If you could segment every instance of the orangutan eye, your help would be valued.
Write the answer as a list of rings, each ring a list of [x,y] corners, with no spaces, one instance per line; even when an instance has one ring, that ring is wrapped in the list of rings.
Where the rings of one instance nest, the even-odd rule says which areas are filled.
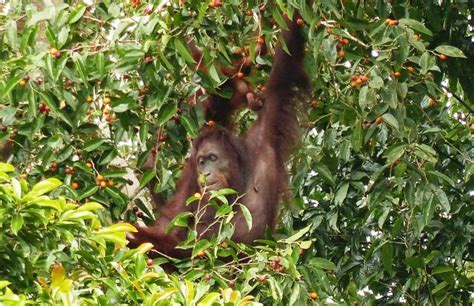
[[[202,166],[205,164],[205,159],[201,157],[198,159],[198,163],[201,167]]]
[[[210,154],[208,158],[209,158],[210,161],[214,161],[213,162],[217,160],[218,158],[216,155],[212,154]]]

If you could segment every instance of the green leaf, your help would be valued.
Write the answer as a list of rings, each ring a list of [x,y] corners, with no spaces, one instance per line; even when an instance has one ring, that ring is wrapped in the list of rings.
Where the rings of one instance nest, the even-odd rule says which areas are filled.
[[[384,83],[383,79],[379,76],[378,75],[371,78],[370,79],[368,85],[369,83],[369,87],[376,89],[379,89],[383,87]]]
[[[290,244],[297,241],[307,233],[311,229],[312,225],[313,224],[311,224],[300,230],[296,233],[289,237],[281,241],[284,243],[286,243]]]
[[[436,286],[435,287],[432,291],[432,294],[436,295],[437,293],[445,288],[450,285],[447,281],[444,281],[440,283]]]
[[[395,129],[397,130],[399,129],[399,125],[397,120],[396,119],[393,115],[389,113],[386,113],[382,115],[383,120],[384,118],[384,122],[385,122]]]
[[[405,144],[397,144],[393,146],[392,146],[389,148],[384,152],[384,156],[387,160],[386,163],[388,164],[392,164],[396,161],[398,160],[404,155],[406,146]]]
[[[170,222],[167,227],[166,232],[169,233],[172,231],[174,227],[187,227],[188,225],[188,219],[194,215],[190,212],[183,212],[174,217]]]
[[[278,25],[278,28],[285,30],[288,30],[288,27],[284,19],[279,10],[275,8],[272,12],[272,16]]]
[[[335,186],[335,179],[331,173],[328,167],[320,163],[316,163],[315,168],[316,166],[317,171],[321,176],[321,178],[332,186]]]
[[[247,207],[241,204],[239,204],[240,207],[243,215],[248,227],[249,231],[252,229],[252,217],[250,212]],[[237,225],[240,226],[242,225]]]
[[[73,9],[68,19],[68,23],[71,24],[75,23],[80,20],[80,19],[83,15],[85,12],[87,7],[83,5],[79,5]]]
[[[445,192],[437,186],[433,185],[432,184],[432,188],[434,192],[436,198],[440,204],[442,208],[445,212],[449,212],[450,210],[450,204]]]
[[[353,148],[355,152],[359,152],[362,146],[363,142],[363,130],[362,125],[360,121],[357,121],[354,128],[352,135],[352,140],[351,138]]]
[[[461,50],[455,47],[447,45],[441,45],[435,48],[436,53],[437,52],[445,55],[450,57],[461,58],[467,58]]]
[[[140,141],[143,146],[146,146],[147,138],[148,137],[149,125],[147,123],[143,123],[145,124],[140,125],[139,132],[139,137]]]
[[[3,90],[0,95],[0,98],[3,98],[9,94],[10,92],[18,83],[23,77],[22,75],[18,75],[8,79],[7,83],[3,89]]]
[[[14,235],[17,235],[19,231],[23,226],[24,224],[24,220],[22,216],[18,213],[12,217],[11,225],[11,229]]]
[[[97,233],[101,234],[112,233],[122,232],[129,233],[137,232],[137,229],[132,225],[128,223],[117,223],[110,226],[97,230]]]
[[[102,165],[109,164],[114,158],[118,156],[118,152],[116,148],[112,147],[111,149],[104,151],[102,155],[98,161],[97,160],[97,164]]]
[[[186,116],[181,116],[180,119],[181,124],[182,124],[186,131],[191,137],[195,137],[197,134],[198,129],[194,121],[193,121]]]
[[[13,50],[17,50],[18,48],[18,39],[17,26],[17,22],[14,20],[8,20],[4,25],[2,30],[4,30],[2,32],[6,33],[4,40],[6,44],[10,46]],[[2,21],[5,22],[5,21],[6,20]]]
[[[105,64],[104,53],[102,52],[100,52],[96,54],[96,64],[97,72],[99,73],[99,77],[102,78],[104,76],[105,72]]]
[[[179,53],[185,60],[187,62],[190,64],[194,64],[196,63],[194,59],[190,53],[187,48],[184,44],[180,39],[176,39],[175,38],[174,43],[176,49]]]
[[[71,146],[66,146],[63,150],[59,152],[59,153],[56,157],[56,161],[59,163],[64,161],[70,157],[73,153],[74,152],[74,148]]]
[[[421,268],[424,266],[424,262],[422,258],[417,257],[413,256],[414,257],[406,257],[404,261],[407,265],[413,268],[418,269],[416,268]]]
[[[435,151],[430,147],[424,144],[416,144],[413,153],[419,157],[432,163],[436,163],[437,161],[437,157],[436,151]]]
[[[72,58],[75,65],[76,69],[81,77],[85,86],[87,87],[88,85],[87,71],[85,65],[84,60],[82,55],[78,53],[73,53],[73,54]]]
[[[35,198],[31,203],[31,205],[35,205],[44,208],[49,208],[59,211],[63,210],[62,209],[62,205],[59,200],[53,200],[45,196],[40,196],[42,197]]]
[[[438,171],[434,170],[429,170],[431,171],[427,171],[427,173],[432,174],[442,179],[451,185],[451,187],[455,187],[455,183],[454,182],[451,178],[444,174]]]
[[[11,283],[9,281],[1,280],[0,283],[0,290],[10,285]]]
[[[210,65],[209,70],[209,74],[214,81],[219,84],[221,81],[219,77],[219,75],[215,67],[215,65]]]
[[[198,241],[196,245],[193,249],[192,254],[193,257],[196,256],[197,253],[201,251],[205,251],[213,245],[208,241],[209,240],[203,239],[199,241]]]
[[[15,167],[13,165],[1,162],[0,163],[0,172],[11,172],[15,171]]]
[[[426,52],[420,57],[419,62],[419,64],[421,68],[420,73],[422,74],[426,74],[431,67],[433,62],[433,59],[431,55],[427,52]]]
[[[75,127],[74,126],[71,120],[67,115],[59,110],[56,104],[49,94],[44,92],[39,92],[39,94],[44,103],[46,103],[53,113],[71,127]]]
[[[433,35],[432,31],[427,28],[424,24],[416,20],[412,19],[403,18],[399,20],[399,25],[405,25],[411,28],[417,32],[422,33],[428,36],[433,36]]]
[[[335,205],[342,205],[347,195],[349,184],[348,182],[344,182],[341,187],[337,190],[334,201]]]
[[[101,210],[105,208],[100,204],[96,202],[87,202],[76,209],[76,211],[88,211]]]
[[[152,169],[147,169],[143,174],[140,179],[140,183],[139,187],[140,189],[144,187],[154,178],[155,174],[154,170]]]
[[[158,302],[167,300],[165,301],[169,302],[171,300],[171,296],[178,292],[178,289],[171,287],[172,288],[167,288],[154,293],[152,295],[150,298],[150,300],[151,304],[155,305],[159,305],[161,303],[158,303]]]
[[[393,245],[391,242],[387,242],[382,246],[381,251],[382,263],[384,267],[384,270],[388,272],[390,274],[392,274],[393,268],[392,269],[393,259]]]
[[[83,145],[82,150],[89,152],[93,151],[102,145],[105,141],[104,139],[100,138],[96,139],[93,139],[87,142]]]
[[[80,201],[93,195],[99,190],[99,187],[94,185],[90,185],[83,191],[82,192],[79,196],[77,200]]]
[[[216,303],[220,297],[220,294],[216,292],[212,292],[205,295],[204,296],[198,304],[198,306],[210,306],[214,305],[215,301]]]
[[[319,257],[315,257],[310,260],[309,265],[326,270],[336,270],[336,268],[335,264],[328,260],[324,258]]]
[[[62,185],[62,182],[55,178],[49,178],[49,179],[41,181],[34,186],[31,191],[26,194],[23,199],[23,201],[27,201],[33,199],[49,192],[57,188]]]
[[[164,110],[160,113],[158,121],[159,125],[162,125],[169,121],[176,113],[177,111],[177,105],[174,103],[170,103],[165,106]]]
[[[434,267],[431,274],[434,275],[444,273],[453,273],[454,271],[455,270],[451,267],[447,266],[438,266]]]
[[[474,176],[474,163],[470,163],[470,164],[466,166],[466,168],[464,176],[464,181],[465,183],[469,182],[472,176],[473,174]]]

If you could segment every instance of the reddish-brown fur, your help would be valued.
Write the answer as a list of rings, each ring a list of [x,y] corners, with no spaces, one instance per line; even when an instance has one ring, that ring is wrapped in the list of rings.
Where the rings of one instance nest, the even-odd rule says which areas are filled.
[[[277,46],[272,69],[265,93],[264,102],[257,120],[244,136],[238,138],[227,128],[233,109],[226,101],[219,101],[219,108],[212,104],[208,111],[213,111],[212,119],[224,126],[207,126],[202,129],[199,136],[194,140],[191,155],[184,167],[175,195],[160,211],[160,216],[152,227],[138,227],[138,232],[129,237],[130,246],[137,246],[145,242],[152,242],[156,250],[169,256],[181,258],[190,255],[187,251],[176,249],[176,245],[186,237],[187,230],[182,228],[176,229],[169,234],[165,233],[167,225],[177,215],[186,211],[195,212],[197,208],[195,204],[185,205],[186,199],[200,190],[196,161],[196,155],[201,145],[208,141],[218,141],[232,162],[231,172],[227,174],[229,186],[245,196],[239,201],[248,208],[253,218],[253,226],[249,232],[242,214],[238,208],[232,221],[234,228],[233,240],[237,242],[250,243],[257,239],[263,238],[266,227],[274,229],[278,211],[278,205],[281,195],[287,190],[287,175],[285,163],[298,138],[298,126],[295,111],[295,98],[297,91],[304,92],[308,90],[308,80],[303,68],[304,40],[295,22],[288,22],[289,31],[281,31],[291,56],[285,53],[281,47]]]

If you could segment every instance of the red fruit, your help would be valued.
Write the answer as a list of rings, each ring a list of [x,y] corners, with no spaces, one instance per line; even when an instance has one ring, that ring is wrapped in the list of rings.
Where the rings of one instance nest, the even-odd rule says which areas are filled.
[[[51,48],[49,51],[49,53],[51,56],[55,56],[59,50],[55,48]]]
[[[381,117],[377,117],[375,121],[377,124],[381,124],[383,122],[383,118]]]
[[[74,171],[72,167],[67,167],[65,168],[65,172],[68,176],[69,175],[73,174]]]
[[[162,134],[160,134],[159,139],[160,142],[165,142],[167,138],[166,139],[166,135]]]
[[[76,182],[72,182],[71,185],[72,189],[77,190],[79,188],[79,184]]]
[[[152,63],[153,61],[153,57],[151,56],[146,56],[144,59],[145,63],[148,64]]]
[[[266,42],[265,41],[263,37],[259,37],[257,40],[257,44],[262,45]]]
[[[235,281],[232,281],[232,280],[228,282],[228,286],[232,288],[235,287]]]
[[[148,267],[154,266],[153,265],[153,260],[151,259],[147,259],[146,263]]]
[[[340,50],[337,54],[337,56],[341,58],[346,56],[346,52],[344,50]]]
[[[206,274],[204,277],[205,281],[210,281],[211,279],[211,275],[210,274]]]
[[[296,25],[303,26],[305,24],[304,20],[302,18],[298,18],[296,22],[298,24]]]
[[[313,108],[317,108],[318,104],[317,100],[313,100],[311,103],[311,107]]]
[[[209,7],[214,8],[220,7],[224,4],[219,0],[213,0],[209,3]]]
[[[439,58],[441,61],[445,61],[449,58],[444,54],[440,54],[439,57]]]
[[[150,7],[146,7],[144,11],[145,14],[149,15],[153,13],[153,9]]]
[[[391,20],[388,25],[391,26],[397,26],[399,24],[399,20]]]
[[[239,71],[236,75],[237,78],[239,79],[243,79],[244,77],[244,73]]]
[[[318,298],[318,294],[315,292],[311,292],[310,294],[309,292],[309,296],[312,300],[316,300]]]
[[[107,183],[104,181],[100,181],[99,185],[101,189],[105,189],[107,187]]]
[[[46,104],[42,102],[42,103],[39,104],[39,112],[45,112],[46,108]]]

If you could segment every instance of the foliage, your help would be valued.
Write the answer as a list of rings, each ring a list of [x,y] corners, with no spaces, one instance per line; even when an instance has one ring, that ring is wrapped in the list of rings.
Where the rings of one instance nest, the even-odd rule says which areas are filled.
[[[473,180],[472,100],[474,96],[472,33],[468,28],[470,4],[463,1],[286,1],[213,1],[214,5],[200,1],[103,1],[91,5],[72,1],[45,8],[36,2],[7,1],[0,15],[0,108],[2,152],[13,146],[12,160],[22,179],[2,177],[2,253],[0,270],[14,292],[46,302],[59,299],[87,298],[89,303],[153,303],[160,297],[177,299],[166,302],[197,302],[209,293],[209,300],[251,295],[261,303],[309,303],[308,293],[317,292],[322,303],[384,303],[433,304],[468,303],[473,287],[473,215],[472,200]],[[200,88],[212,93],[226,78],[218,68],[227,66],[247,48],[254,67],[245,79],[255,86],[263,84],[271,66],[271,56],[255,56],[254,47],[261,36],[272,51],[284,13],[291,15],[296,8],[302,15],[307,43],[306,67],[313,84],[313,102],[305,107],[303,143],[291,162],[294,203],[282,213],[280,232],[257,247],[245,247],[226,242],[232,254],[247,253],[248,263],[236,257],[232,263],[220,262],[222,235],[207,243],[205,258],[182,262],[179,277],[162,274],[158,258],[153,267],[147,267],[144,251],[116,250],[114,243],[123,243],[125,229],[97,241],[97,226],[121,220],[136,221],[130,206],[136,205],[143,210],[146,223],[153,219],[153,211],[134,194],[130,197],[122,192],[129,179],[125,174],[128,168],[139,174],[140,187],[157,180],[156,190],[166,199],[172,192],[190,140],[204,122],[201,110],[193,105]],[[51,191],[54,199],[34,196],[41,204],[28,205],[21,200],[30,190],[25,180],[40,184],[45,176],[49,185],[66,184]],[[202,50],[208,73],[196,72],[196,64],[185,45],[191,36]],[[157,152],[155,169],[142,173],[141,168],[153,147]],[[240,129],[249,126],[255,115],[246,109],[238,119]],[[285,272],[281,273],[268,266],[278,255]],[[64,214],[87,216],[61,224]],[[63,295],[70,279],[74,280],[72,295]],[[228,281],[235,281],[235,290],[221,289]],[[255,278],[267,274],[266,282],[255,285]],[[2,282],[4,296],[13,296]],[[211,281],[201,279],[211,270]],[[299,252],[301,246],[307,249],[302,256]]]
[[[133,304],[140,303],[147,305],[167,305],[171,303],[209,305],[216,303],[230,303],[234,305],[262,305],[253,301],[257,298],[260,302],[281,301],[304,303],[309,297],[297,266],[302,250],[309,247],[311,241],[297,241],[309,228],[279,242],[267,241],[266,245],[253,248],[243,245],[239,245],[227,240],[232,233],[223,226],[218,236],[209,241],[197,240],[197,236],[182,244],[193,247],[193,258],[178,263],[177,267],[184,271],[179,278],[167,275],[159,265],[166,262],[163,258],[153,261],[142,256],[151,249],[151,245],[145,244],[134,250],[125,250],[125,233],[136,231],[131,225],[122,222],[104,228],[94,212],[104,209],[99,203],[89,202],[79,206],[62,197],[52,198],[46,195],[61,186],[61,182],[56,179],[43,180],[30,189],[27,182],[7,174],[15,171],[12,165],[0,163],[0,199],[1,203],[0,218],[1,235],[0,260],[0,300],[6,305],[20,304],[30,302],[60,302],[65,305],[71,305],[79,302],[97,304],[116,302]],[[224,196],[230,191],[224,190],[212,193],[212,198],[222,200],[216,219],[229,220],[232,216],[231,206]],[[312,258],[311,264],[327,269],[336,269],[332,264],[320,258]],[[222,262],[221,258],[233,258],[231,262]],[[250,296],[251,292],[259,292],[256,297]],[[273,249],[282,245],[285,249]],[[23,294],[14,294],[15,290]],[[212,205],[219,205],[213,200]]]

